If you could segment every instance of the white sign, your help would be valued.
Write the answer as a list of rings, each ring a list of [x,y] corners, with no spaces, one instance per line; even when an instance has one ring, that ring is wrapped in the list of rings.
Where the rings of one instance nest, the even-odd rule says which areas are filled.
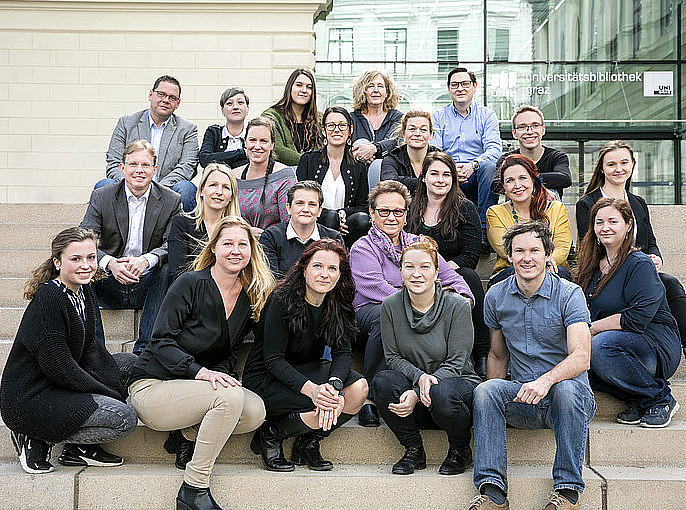
[[[643,73],[644,97],[664,97],[673,96],[673,71],[647,71]]]

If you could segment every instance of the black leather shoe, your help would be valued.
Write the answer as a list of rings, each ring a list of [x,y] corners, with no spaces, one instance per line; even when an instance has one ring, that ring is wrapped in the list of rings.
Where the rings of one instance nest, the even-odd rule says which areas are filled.
[[[222,508],[216,503],[211,494],[209,488],[200,488],[194,487],[183,482],[179,490],[176,500],[176,510],[222,510]]]
[[[363,405],[359,412],[358,417],[358,421],[361,426],[368,427],[379,427],[380,425],[379,415],[376,406],[368,403]]]
[[[333,468],[332,462],[323,459],[320,453],[319,443],[321,439],[316,432],[300,434],[296,439],[293,445],[291,460],[296,465],[307,465],[309,469],[317,471],[327,471]]]
[[[438,473],[444,475],[454,475],[462,473],[472,464],[472,456],[471,447],[467,446],[466,448],[449,448],[447,455],[445,459],[439,468]]]
[[[58,457],[58,461],[61,465],[68,466],[98,466],[102,467],[113,466],[118,466],[123,464],[123,458],[108,452],[98,445],[94,444],[83,445],[71,444],[67,443],[64,446],[62,454]]]
[[[175,430],[170,432],[168,437],[164,444],[165,450],[170,454],[176,454],[175,465],[176,469],[185,470],[187,464],[191,459],[194,452],[195,442],[189,440],[184,437],[180,430]]]
[[[407,447],[405,453],[401,459],[392,466],[392,474],[407,475],[412,474],[416,470],[426,469],[426,456],[422,445],[418,447]]]
[[[480,357],[475,360],[474,365],[474,369],[476,374],[484,381],[486,380],[486,375],[487,357]]]

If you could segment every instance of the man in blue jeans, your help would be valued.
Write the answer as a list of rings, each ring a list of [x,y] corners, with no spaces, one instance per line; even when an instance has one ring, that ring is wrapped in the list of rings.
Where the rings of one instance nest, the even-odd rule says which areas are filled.
[[[475,447],[474,482],[480,493],[470,504],[469,510],[510,509],[507,499],[506,448],[506,426],[524,429],[552,428],[554,432],[557,448],[553,468],[554,489],[544,510],[575,510],[579,508],[579,496],[584,488],[582,469],[587,439],[587,426],[595,413],[595,401],[586,375],[590,362],[590,316],[581,288],[545,269],[554,248],[548,227],[543,222],[527,222],[512,226],[503,237],[505,251],[516,273],[492,288],[486,293],[484,311],[485,321],[490,329],[491,345],[487,363],[487,381],[475,388],[473,408]],[[508,365],[512,378],[507,381]]]

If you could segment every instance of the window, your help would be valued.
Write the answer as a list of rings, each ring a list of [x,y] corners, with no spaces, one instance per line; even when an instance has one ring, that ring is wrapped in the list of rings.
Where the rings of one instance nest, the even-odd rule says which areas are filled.
[[[671,0],[659,0],[660,6],[660,35],[665,35],[668,31],[669,27],[672,22],[672,4]]]
[[[457,29],[439,29],[437,33],[437,50],[438,72],[441,74],[447,73],[453,68],[457,66],[458,62],[459,33]]]
[[[391,69],[392,73],[404,72],[405,66],[404,62],[406,59],[407,37],[407,30],[403,28],[384,28],[384,49],[385,61],[388,62],[393,63]]]
[[[640,49],[641,37],[641,26],[642,4],[642,0],[633,0],[633,17],[632,46],[633,50],[632,54],[635,59],[637,57]]]
[[[488,43],[489,49],[488,53],[490,61],[503,62],[507,61],[509,57],[509,46],[510,32],[508,28],[497,28],[488,35],[493,39]]]
[[[354,56],[353,49],[353,28],[331,28],[329,32],[329,38],[327,59],[331,61],[340,61],[332,64],[332,72],[337,73],[346,73],[350,74],[352,71],[352,61]],[[341,61],[349,61],[345,63],[341,63]]]

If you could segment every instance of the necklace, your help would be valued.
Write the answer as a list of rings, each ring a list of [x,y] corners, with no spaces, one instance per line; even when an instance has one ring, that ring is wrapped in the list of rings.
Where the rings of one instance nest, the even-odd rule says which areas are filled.
[[[513,203],[511,202],[510,201],[510,205],[512,212],[513,218],[516,224],[518,224],[520,219],[516,211]],[[522,218],[522,220],[525,220],[527,221],[531,218]]]

